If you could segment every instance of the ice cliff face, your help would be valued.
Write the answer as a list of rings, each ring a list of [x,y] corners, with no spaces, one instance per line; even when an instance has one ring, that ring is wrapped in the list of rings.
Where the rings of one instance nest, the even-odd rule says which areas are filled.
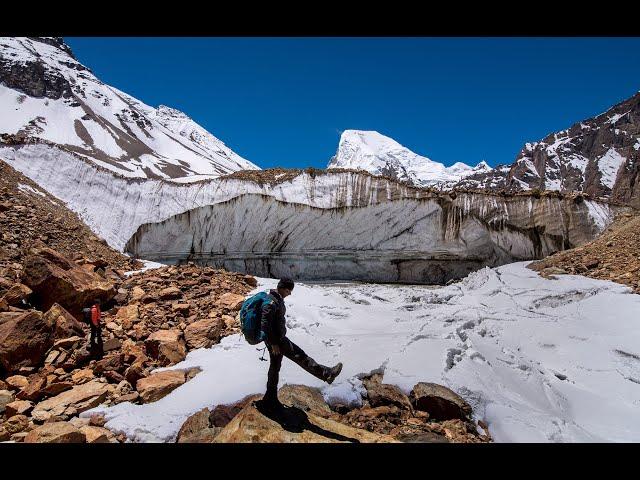
[[[413,152],[392,139],[374,131],[347,130],[342,133],[336,155],[330,160],[328,168],[360,169],[376,175],[384,175],[419,186],[433,186],[443,182],[456,182],[469,175],[484,172],[488,172],[492,170],[485,162],[480,162],[476,167],[471,167],[463,163],[459,162],[449,167]]]
[[[166,263],[190,260],[256,275],[287,276],[301,280],[353,280],[383,282],[443,283],[453,278],[460,278],[484,266],[495,266],[521,260],[541,258],[557,251],[576,246],[593,238],[600,231],[591,211],[603,206],[569,198],[518,196],[508,198],[469,193],[457,195],[454,199],[446,195],[423,198],[400,198],[361,206],[318,208],[307,204],[285,203],[269,195],[243,195],[228,201],[196,208],[158,223],[142,225],[128,243],[125,250],[137,256]],[[613,213],[607,206],[601,212],[606,218]]]
[[[182,112],[163,106],[156,109],[102,82],[86,67],[77,61],[70,49],[59,37],[0,37],[0,123],[0,134],[15,144],[39,140],[55,146],[59,149],[79,155],[102,167],[131,178],[167,178],[189,181],[219,176],[242,169],[258,169],[256,165],[242,158]]]

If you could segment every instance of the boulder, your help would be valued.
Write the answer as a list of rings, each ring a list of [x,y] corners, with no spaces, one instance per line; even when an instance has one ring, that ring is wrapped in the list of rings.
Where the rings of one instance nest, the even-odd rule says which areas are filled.
[[[211,426],[209,421],[210,415],[209,409],[205,408],[190,416],[183,424],[177,436],[176,441],[178,443],[211,443],[215,437],[223,428],[219,427]]]
[[[17,398],[21,400],[38,401],[45,393],[41,391],[46,387],[47,380],[45,376],[36,374],[37,375],[32,375],[29,379],[29,384],[24,388],[17,394]]]
[[[77,385],[83,384],[95,378],[95,376],[91,368],[87,368],[78,370],[73,373],[71,377],[72,382]]]
[[[132,385],[136,385],[137,381],[146,376],[144,369],[143,363],[138,361],[137,361],[125,370],[124,375],[125,379]]]
[[[256,278],[250,275],[246,275],[242,278],[244,278],[245,283],[249,285],[254,288],[258,286],[258,282]]]
[[[89,382],[75,387],[47,400],[43,401],[36,405],[32,413],[33,420],[44,421],[53,416],[57,416],[77,414],[97,406],[105,400],[109,391],[108,385],[95,380]]]
[[[115,337],[104,341],[103,346],[103,350],[105,353],[111,351],[120,349],[120,348],[122,344],[121,340]]]
[[[77,318],[81,318],[81,310],[96,299],[100,299],[105,304],[117,294],[113,283],[93,272],[87,271],[50,248],[42,247],[31,250],[32,254],[27,257],[24,262],[24,283],[34,291],[34,301],[44,310],[48,310],[57,302]]]
[[[438,421],[458,419],[463,420],[470,418],[472,411],[471,406],[457,394],[448,388],[434,383],[420,382],[414,386],[410,394],[411,401],[415,409],[428,412],[431,418]]]
[[[136,384],[136,388],[139,393],[143,403],[148,403],[156,401],[162,398],[181,385],[185,383],[185,375],[184,371],[178,370],[173,371],[169,370],[155,373],[145,378],[138,380]]]
[[[181,314],[184,316],[188,316],[191,307],[190,304],[186,303],[176,303],[172,305],[172,312]]]
[[[324,417],[329,416],[333,413],[325,401],[319,389],[310,387],[303,385],[285,385],[279,389],[278,395],[279,399],[283,404],[292,406],[313,414]]]
[[[132,301],[135,302],[140,301],[146,294],[146,292],[141,288],[137,286],[134,286],[131,292]]]
[[[244,295],[240,295],[232,293],[225,293],[219,297],[217,302],[220,307],[225,308],[229,310],[234,311],[240,310],[241,306],[245,299]]]
[[[28,379],[24,376],[20,375],[14,375],[9,377],[4,380],[10,388],[16,390],[20,390],[26,387],[29,383]]]
[[[139,308],[137,304],[133,304],[127,306],[121,307],[118,311],[116,315],[116,321],[121,324],[121,325],[124,330],[128,330],[132,328],[134,324],[140,321],[139,316]]]
[[[46,320],[41,312],[33,310],[22,313],[18,317],[0,324],[0,364],[7,372],[16,372],[20,367],[39,366],[44,361],[46,353],[52,345],[54,340],[54,326]]]
[[[29,413],[33,407],[33,403],[31,401],[21,400],[17,400],[12,402],[5,405],[5,417],[9,418],[15,415],[25,415]]]
[[[399,408],[411,411],[412,407],[410,400],[397,386],[393,385],[379,383],[375,381],[363,381],[363,385],[366,387],[369,404],[373,407],[391,405],[393,405]]]
[[[58,382],[52,383],[46,386],[42,391],[46,396],[55,396],[74,387],[74,383],[67,381]]]
[[[26,415],[18,414],[9,418],[5,421],[3,425],[6,431],[11,435],[25,431],[29,426],[29,419]]]
[[[221,318],[209,318],[194,322],[188,325],[184,331],[184,335],[187,345],[190,349],[203,348],[208,348],[212,345],[219,342],[222,330],[224,329],[224,324]]]
[[[152,358],[157,359],[162,366],[165,366],[177,363],[185,359],[186,355],[186,348],[184,340],[180,337],[182,332],[176,329],[171,330],[159,330],[151,334],[145,342],[145,346],[148,353]]]
[[[4,413],[7,404],[11,403],[15,401],[15,397],[13,393],[11,391],[5,390],[0,390],[0,415]]]
[[[79,429],[67,422],[55,422],[51,423],[47,423],[36,428],[30,432],[28,434],[24,439],[24,443],[84,443],[86,440],[86,436]]]
[[[160,300],[168,300],[177,299],[181,297],[182,297],[182,293],[180,289],[176,287],[169,287],[160,291],[159,296]]]
[[[54,326],[54,337],[57,339],[66,339],[70,337],[80,337],[81,340],[85,335],[83,328],[81,323],[73,317],[70,313],[57,303],[54,303],[48,311],[44,315],[45,320]]]
[[[354,428],[335,421],[304,412],[294,407],[288,407],[285,412],[280,414],[276,417],[272,414],[268,417],[259,411],[254,404],[250,403],[214,438],[213,443],[399,443],[393,437],[369,432],[365,430]]]
[[[85,436],[87,443],[109,443],[109,437],[113,436],[112,432],[104,428],[95,426],[86,425],[79,428],[80,432],[82,432]]]
[[[18,283],[12,286],[2,297],[0,301],[4,301],[10,306],[15,306],[19,305],[22,301],[27,299],[32,293],[32,290],[28,286]]]
[[[127,394],[117,397],[114,401],[115,405],[116,404],[127,402],[132,402],[132,403],[138,400],[140,396],[138,392],[134,392]]]
[[[240,400],[232,404],[224,405],[217,405],[211,412],[209,418],[210,427],[225,427],[242,409],[252,402],[261,399],[263,395],[257,394],[247,396]]]

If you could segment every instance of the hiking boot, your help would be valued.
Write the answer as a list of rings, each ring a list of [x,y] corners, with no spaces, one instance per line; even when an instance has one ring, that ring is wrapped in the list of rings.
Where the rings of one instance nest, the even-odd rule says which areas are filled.
[[[330,369],[329,370],[325,380],[328,384],[332,384],[335,379],[340,373],[342,369],[343,365],[340,361],[339,363]]]

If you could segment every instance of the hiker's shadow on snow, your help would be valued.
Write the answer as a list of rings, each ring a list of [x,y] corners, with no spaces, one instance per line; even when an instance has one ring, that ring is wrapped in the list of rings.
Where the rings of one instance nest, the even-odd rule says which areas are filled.
[[[254,405],[261,414],[276,422],[285,430],[294,433],[301,433],[306,430],[317,434],[324,437],[340,441],[355,443],[361,443],[358,439],[345,436],[322,428],[310,422],[307,414],[302,410],[296,407],[290,406],[284,406],[284,408],[274,411],[263,406],[259,400]]]

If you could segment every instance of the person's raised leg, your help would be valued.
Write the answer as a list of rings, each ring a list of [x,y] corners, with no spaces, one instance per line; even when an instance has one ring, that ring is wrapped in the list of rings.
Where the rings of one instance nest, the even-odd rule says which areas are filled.
[[[302,349],[288,339],[286,337],[281,344],[282,354],[293,361],[309,373],[321,380],[326,381],[330,373],[330,368],[319,364],[312,358],[305,353]]]

